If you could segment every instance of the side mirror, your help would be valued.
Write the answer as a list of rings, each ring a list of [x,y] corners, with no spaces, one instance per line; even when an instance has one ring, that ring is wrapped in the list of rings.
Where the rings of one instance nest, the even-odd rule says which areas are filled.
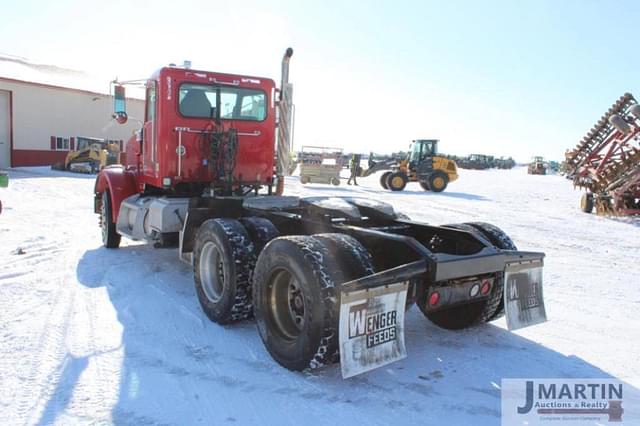
[[[126,101],[125,90],[124,86],[120,85],[114,85],[114,112],[112,116],[119,124],[123,124],[127,122],[128,117],[126,111]]]

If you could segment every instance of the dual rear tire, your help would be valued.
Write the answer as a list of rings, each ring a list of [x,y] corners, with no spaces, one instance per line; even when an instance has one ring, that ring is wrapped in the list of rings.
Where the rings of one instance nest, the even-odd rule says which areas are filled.
[[[260,336],[267,350],[278,363],[292,371],[318,367],[334,362],[338,357],[339,284],[373,273],[371,256],[356,239],[345,234],[319,234],[311,236],[296,236],[278,237],[278,231],[268,220],[257,218],[246,218],[241,221],[229,219],[212,219],[203,223],[197,232],[194,250],[194,271],[196,291],[201,306],[207,316],[216,323],[227,324],[247,318],[254,314]]]

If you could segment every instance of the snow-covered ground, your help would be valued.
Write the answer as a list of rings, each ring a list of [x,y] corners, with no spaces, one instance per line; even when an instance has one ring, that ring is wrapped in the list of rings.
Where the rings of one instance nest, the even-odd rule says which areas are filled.
[[[251,321],[225,327],[209,322],[198,306],[190,268],[177,260],[176,249],[158,249],[124,240],[121,249],[109,250],[101,247],[97,216],[93,213],[93,177],[35,168],[11,170],[9,188],[0,190],[4,210],[0,217],[0,424],[69,424],[108,423],[142,425],[170,424],[363,425],[415,424],[491,425],[500,423],[500,379],[560,377],[572,378],[621,377],[637,389],[640,385],[640,219],[611,219],[579,212],[579,193],[561,176],[529,176],[523,167],[507,171],[461,171],[461,177],[442,194],[426,193],[413,183],[401,194],[380,190],[377,175],[360,181],[360,187],[315,185],[301,186],[295,177],[286,182],[289,195],[359,195],[387,201],[416,220],[438,224],[471,221],[489,221],[509,232],[520,249],[545,252],[545,294],[549,322],[513,333],[507,331],[505,320],[461,332],[444,331],[429,323],[415,307],[407,315],[407,359],[346,381],[341,378],[339,365],[304,373],[287,372],[269,357]]]

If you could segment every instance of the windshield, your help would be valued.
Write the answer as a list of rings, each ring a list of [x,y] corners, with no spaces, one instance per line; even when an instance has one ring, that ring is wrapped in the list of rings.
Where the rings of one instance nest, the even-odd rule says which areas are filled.
[[[193,118],[212,118],[216,117],[217,89],[220,93],[220,115],[222,119],[262,121],[266,118],[266,96],[264,91],[234,87],[219,87],[208,85],[185,83],[180,86],[179,93],[179,111],[183,116]]]
[[[430,140],[422,140],[413,143],[410,149],[409,160],[411,162],[416,162],[424,160],[426,157],[431,156],[436,154],[435,149],[435,142]]]

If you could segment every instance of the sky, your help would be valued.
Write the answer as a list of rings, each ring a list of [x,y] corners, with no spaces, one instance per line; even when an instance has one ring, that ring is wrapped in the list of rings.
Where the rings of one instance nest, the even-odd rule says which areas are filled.
[[[105,80],[146,78],[159,67],[189,59],[195,69],[270,77],[279,82],[281,56],[289,45],[294,49],[290,74],[294,89],[296,146],[319,145],[342,147],[348,152],[385,153],[406,149],[413,138],[438,138],[442,153],[462,155],[481,153],[528,161],[534,154],[561,161],[565,149],[572,148],[623,92],[640,93],[637,23],[640,17],[640,2],[633,0],[485,1],[395,1],[325,0],[321,2],[286,0],[262,1],[131,1],[113,0],[108,2],[64,0],[54,2],[23,0],[5,4],[0,19],[0,53],[27,58],[31,61],[83,70]]]

